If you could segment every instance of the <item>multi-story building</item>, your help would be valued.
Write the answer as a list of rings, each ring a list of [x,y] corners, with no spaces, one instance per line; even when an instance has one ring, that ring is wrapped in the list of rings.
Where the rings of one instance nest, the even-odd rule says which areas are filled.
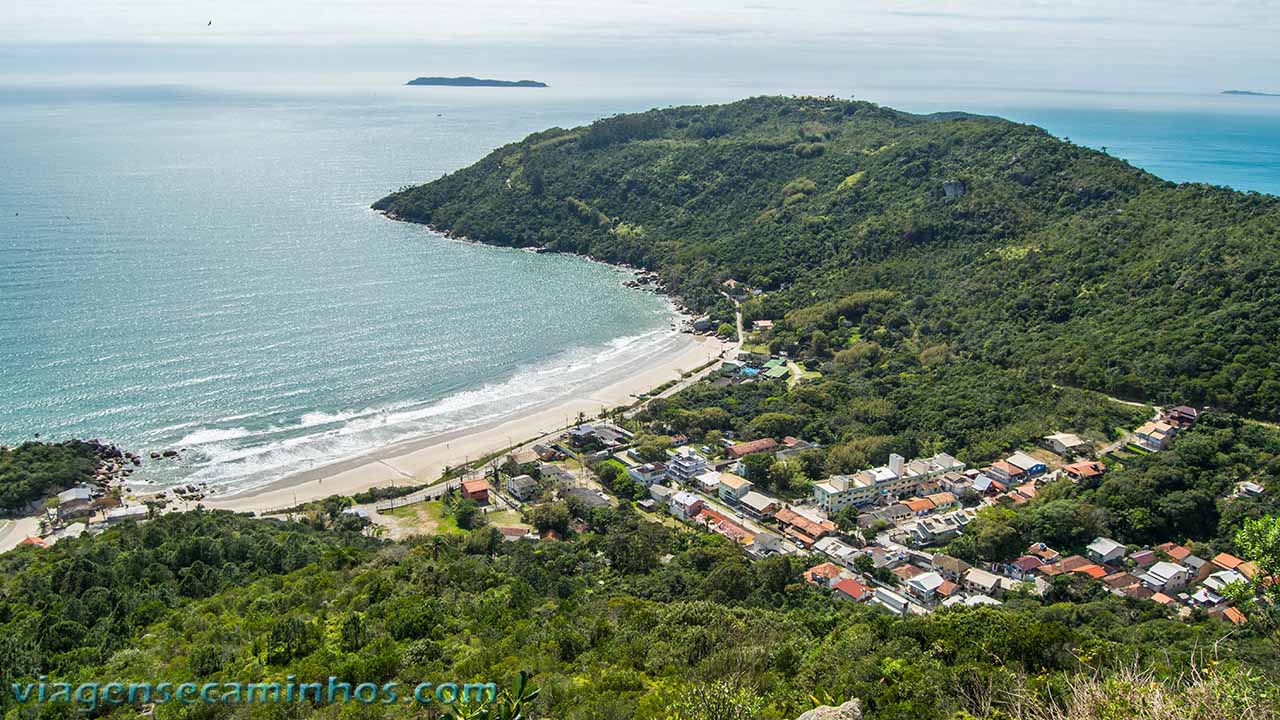
[[[887,465],[866,470],[850,475],[836,475],[814,484],[813,502],[830,514],[851,506],[863,506],[889,498],[917,495],[922,485],[926,482],[945,473],[962,471],[965,465],[944,452],[930,458],[916,459],[907,464],[901,455],[891,454]]]
[[[676,449],[667,465],[667,474],[679,482],[688,484],[693,478],[707,470],[709,465],[707,458],[702,455],[688,445]]]

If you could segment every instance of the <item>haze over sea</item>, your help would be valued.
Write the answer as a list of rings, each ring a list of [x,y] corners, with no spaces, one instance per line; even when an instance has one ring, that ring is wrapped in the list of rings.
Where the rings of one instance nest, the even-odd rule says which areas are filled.
[[[574,126],[614,113],[687,102],[720,102],[779,88],[728,87],[596,92],[570,87],[541,90],[399,87],[416,69],[357,86],[248,89],[226,82],[164,84],[25,84],[0,89],[0,403],[0,444],[33,438],[101,437],[138,451],[188,447],[182,462],[148,464],[145,477],[162,482],[197,480],[225,488],[255,484],[408,437],[476,424],[565,394],[672,344],[670,304],[658,296],[622,287],[626,272],[579,259],[492,248],[444,239],[420,227],[390,221],[368,210],[369,203],[403,185],[426,181],[475,161],[494,148],[549,126]],[[1033,122],[1083,145],[1101,147],[1163,177],[1280,194],[1280,98],[1092,95],[988,91],[975,94],[880,87],[857,96],[912,111],[966,110]]]

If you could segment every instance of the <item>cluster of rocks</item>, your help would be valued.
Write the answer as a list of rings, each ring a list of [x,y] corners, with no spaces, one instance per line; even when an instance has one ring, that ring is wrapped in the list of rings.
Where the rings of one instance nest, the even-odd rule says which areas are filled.
[[[162,451],[152,451],[149,456],[153,460],[168,459],[179,458],[179,450],[167,449]]]
[[[623,283],[625,287],[637,289],[649,289],[661,292],[665,290],[665,285],[660,276],[656,273],[645,271],[639,271],[634,278]]]
[[[93,451],[99,462],[98,467],[95,471],[95,478],[98,483],[105,486],[121,481],[131,475],[136,467],[141,465],[142,461],[140,457],[131,452],[125,451],[112,444],[93,439],[83,443]]]
[[[206,497],[208,490],[206,483],[190,483],[192,484],[183,485],[170,489],[171,494],[181,500],[188,501],[197,501],[202,500]]]

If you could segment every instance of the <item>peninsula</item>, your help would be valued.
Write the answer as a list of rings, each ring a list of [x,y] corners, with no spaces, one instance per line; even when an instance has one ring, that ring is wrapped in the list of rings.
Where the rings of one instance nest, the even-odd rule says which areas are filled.
[[[405,84],[412,86],[437,86],[460,87],[502,87],[543,88],[548,87],[546,83],[532,80],[523,80],[515,81],[477,78],[468,76],[461,77],[418,77]]]

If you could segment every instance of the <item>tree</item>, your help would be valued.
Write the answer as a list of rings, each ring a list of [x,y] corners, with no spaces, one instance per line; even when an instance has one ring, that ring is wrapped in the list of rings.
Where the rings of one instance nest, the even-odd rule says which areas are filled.
[[[769,487],[769,470],[773,462],[772,456],[766,453],[755,453],[743,457],[741,461],[744,468],[746,478],[755,484],[764,487]]]
[[[775,460],[770,465],[767,472],[769,484],[779,493],[787,493],[791,488],[793,484],[793,479],[798,473],[798,468],[793,464],[785,460]]]
[[[462,498],[452,505],[451,512],[454,519],[459,528],[470,530],[480,526],[484,521],[479,505],[476,501],[469,498]]]

